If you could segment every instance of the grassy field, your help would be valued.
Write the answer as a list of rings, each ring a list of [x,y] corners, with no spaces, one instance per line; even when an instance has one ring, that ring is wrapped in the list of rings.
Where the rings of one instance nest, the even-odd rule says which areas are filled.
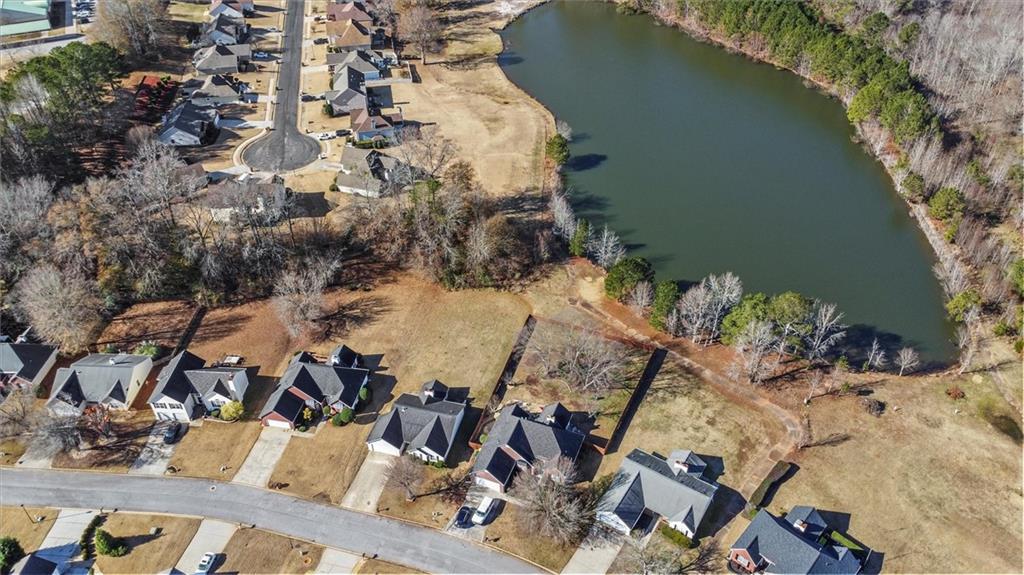
[[[887,403],[886,411],[879,419],[866,413],[855,396],[816,399],[807,411],[816,438],[835,433],[849,434],[850,439],[838,445],[804,450],[795,460],[800,470],[780,488],[768,507],[772,512],[801,504],[849,514],[849,529],[843,530],[858,541],[883,554],[885,572],[1018,572],[1022,571],[1021,488],[1021,444],[985,420],[993,414],[1004,414],[1019,424],[1019,417],[1005,404],[989,376],[976,374],[958,378],[947,377],[893,378],[875,386],[873,397]],[[954,383],[967,394],[964,400],[954,401],[945,392]]]
[[[310,572],[316,568],[320,561],[324,548],[318,545],[307,543],[271,533],[254,529],[238,529],[223,550],[224,562],[217,567],[217,572],[224,573],[271,574],[297,574]]]
[[[201,521],[200,519],[169,516],[121,513],[115,513],[107,517],[102,527],[116,537],[124,538],[130,549],[129,553],[122,557],[97,556],[96,565],[97,570],[103,573],[157,573],[173,568],[195,534]],[[158,533],[150,534],[153,528],[159,529]]]
[[[456,470],[447,469],[441,470],[428,466],[424,466],[424,480],[417,491],[418,497],[412,502],[407,501],[404,488],[391,482],[386,485],[377,504],[377,513],[439,529],[443,529],[454,514],[458,506],[445,502],[436,491],[446,473],[462,474],[469,470],[469,463],[465,462]]]
[[[24,453],[28,447],[20,440],[14,439],[0,440],[0,465],[9,466],[13,466]]]
[[[504,510],[487,528],[486,537],[490,544],[502,550],[527,559],[557,573],[561,571],[575,551],[575,547],[560,545],[549,538],[524,530],[522,521],[518,519],[519,509],[513,505],[506,505]]]
[[[352,424],[339,428],[327,425],[312,438],[293,437],[276,467],[271,480],[287,483],[286,492],[336,503],[342,498],[367,453],[364,442],[379,411],[387,411],[387,405],[401,393],[416,393],[423,382],[436,378],[453,388],[467,388],[477,403],[483,401],[500,374],[529,310],[522,301],[513,295],[484,290],[449,292],[409,274],[400,274],[390,283],[385,283],[367,292],[338,290],[328,295],[329,304],[343,321],[329,331],[325,340],[310,346],[310,351],[325,355],[338,344],[343,342],[381,365],[372,383],[373,403]]]
[[[155,418],[150,410],[139,411],[111,412],[111,437],[92,444],[83,444],[82,448],[59,453],[53,459],[53,468],[76,469],[85,469],[118,473],[125,473],[141,452],[147,441]]]
[[[374,559],[366,559],[359,563],[355,569],[354,573],[362,575],[389,575],[418,574],[423,572],[396,564]]]
[[[0,507],[0,536],[16,538],[24,550],[28,553],[35,551],[45,538],[58,514],[57,509],[42,508]],[[42,516],[42,520],[37,522],[36,518]]]
[[[111,346],[120,351],[130,352],[143,341],[153,341],[162,347],[164,354],[170,353],[178,343],[194,313],[195,306],[192,302],[174,300],[135,304],[111,320],[97,339],[96,347],[102,351],[106,346]]]
[[[178,469],[177,475],[224,480],[230,481],[245,459],[260,433],[261,427],[257,421],[243,421],[232,423],[207,422],[202,427],[190,427],[176,448],[169,464]],[[226,466],[225,472],[220,472],[221,466]]]

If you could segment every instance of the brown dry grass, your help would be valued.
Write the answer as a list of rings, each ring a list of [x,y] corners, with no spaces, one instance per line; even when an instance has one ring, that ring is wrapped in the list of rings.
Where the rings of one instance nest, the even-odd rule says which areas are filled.
[[[460,474],[469,471],[469,462],[464,462],[458,470],[442,470],[429,466],[424,466],[424,474],[425,478],[417,492],[420,496],[411,502],[407,501],[404,488],[390,482],[385,486],[377,505],[377,513],[439,529],[443,529],[458,507],[443,500],[440,495],[433,492],[444,475],[449,472]]]
[[[366,559],[359,563],[353,573],[364,575],[390,575],[419,574],[424,572],[376,559]]]
[[[258,421],[242,421],[233,423],[206,422],[202,427],[190,427],[175,449],[169,465],[178,469],[177,475],[206,478],[230,481],[242,464],[260,434],[261,427]],[[224,472],[219,471],[222,465],[227,467]]]
[[[0,536],[8,536],[16,538],[26,553],[30,553],[38,549],[40,545],[44,540],[59,512],[55,509],[43,508],[0,507]],[[35,518],[40,516],[44,517],[42,521],[35,522]],[[29,516],[25,515],[27,510]]]
[[[194,313],[195,304],[187,301],[172,300],[135,304],[110,321],[98,338],[96,345],[101,351],[106,345],[111,345],[122,351],[130,352],[140,343],[147,340],[157,342],[168,354],[177,345]]]
[[[285,327],[280,321],[270,299],[263,299],[240,304],[220,307],[209,310],[203,320],[189,347],[189,351],[209,361],[218,360],[229,354],[242,354],[245,366],[258,366],[258,376],[280,377],[293,351],[300,351],[292,347],[292,342]],[[261,406],[248,406],[258,410]]]
[[[179,558],[191,541],[199,527],[200,519],[160,515],[153,515],[126,513],[114,513],[107,517],[102,527],[115,537],[124,538],[130,549],[129,553],[122,557],[97,556],[96,563],[97,570],[104,573],[156,573],[173,568]],[[152,528],[160,528],[159,533],[154,535],[149,534]]]
[[[832,433],[848,433],[852,438],[837,446],[805,449],[794,459],[801,469],[780,488],[767,508],[773,512],[800,504],[851,514],[849,534],[866,545],[885,554],[885,572],[1022,572],[1021,489],[1021,446],[992,427],[980,414],[986,407],[1012,414],[987,374],[959,377],[892,378],[874,386],[873,396],[887,404],[886,412],[879,418],[868,415],[855,396],[816,399],[807,410],[815,437],[825,437]],[[965,391],[966,399],[954,402],[944,392],[954,383]]]
[[[15,439],[0,440],[0,466],[13,466],[24,453],[27,448],[22,441]]]
[[[59,453],[53,459],[53,468],[76,469],[85,469],[118,473],[125,473],[141,452],[148,439],[155,418],[149,409],[142,411],[120,411],[111,413],[111,424],[112,434],[110,438],[99,440],[91,444],[83,443],[83,448]]]
[[[264,531],[253,529],[238,529],[222,551],[225,557],[224,563],[217,567],[217,571],[225,573],[270,574],[291,574],[306,573],[315,569],[319,563],[324,547],[318,545],[307,543]]]
[[[486,537],[490,544],[500,549],[538,564],[556,573],[560,572],[574,553],[576,548],[571,546],[562,546],[549,537],[544,537],[539,534],[526,531],[521,527],[525,524],[518,516],[521,512],[515,505],[506,505],[504,510],[487,528]]]
[[[364,355],[381,358],[381,368],[371,383],[373,403],[353,424],[340,428],[326,425],[312,438],[293,437],[276,467],[271,480],[289,484],[285,491],[337,504],[343,496],[366,454],[365,441],[378,411],[387,411],[386,404],[402,393],[416,393],[423,382],[435,378],[454,388],[467,388],[477,404],[485,400],[502,370],[528,312],[527,306],[516,296],[492,291],[476,290],[449,292],[410,274],[398,274],[393,281],[366,292],[337,290],[328,295],[329,306],[341,310],[348,324],[329,335],[328,339],[310,347],[310,351],[325,355],[341,341]]]

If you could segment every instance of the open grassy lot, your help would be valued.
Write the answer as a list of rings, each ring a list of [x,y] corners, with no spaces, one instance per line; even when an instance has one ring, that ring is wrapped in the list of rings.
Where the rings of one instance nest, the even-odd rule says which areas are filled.
[[[215,479],[227,481],[231,480],[245,459],[260,433],[261,427],[257,421],[240,421],[232,423],[205,422],[201,427],[190,427],[175,450],[169,464],[177,469],[177,475]],[[226,466],[225,471],[221,472],[221,466]]]
[[[453,388],[467,388],[476,405],[485,400],[501,372],[528,312],[526,305],[515,295],[481,290],[449,292],[410,274],[397,274],[390,283],[383,283],[370,291],[337,290],[328,295],[329,308],[337,310],[340,325],[326,329],[325,340],[310,346],[310,351],[325,355],[342,341],[381,366],[371,385],[374,401],[353,423],[341,428],[326,425],[312,438],[293,438],[278,463],[271,480],[289,484],[284,490],[300,495],[336,502],[343,496],[366,454],[364,442],[379,411],[386,411],[391,401],[402,393],[416,393],[423,382],[436,378]],[[464,426],[474,425],[467,416]]]
[[[150,410],[112,412],[110,420],[111,432],[108,438],[97,437],[93,434],[85,434],[81,448],[59,453],[53,459],[53,468],[82,469],[120,473],[125,473],[141,452],[147,441],[154,422],[154,416]]]
[[[15,439],[0,440],[0,465],[13,466],[24,453],[28,447],[21,440]]]
[[[354,573],[365,575],[389,575],[418,574],[423,572],[403,566],[375,559],[366,559],[359,563],[355,569]]]
[[[224,561],[217,568],[217,572],[225,573],[274,574],[298,574],[313,571],[319,563],[324,548],[318,545],[307,543],[271,533],[254,529],[238,529],[223,549]]]
[[[210,5],[203,3],[193,3],[173,0],[167,8],[168,15],[174,20],[193,23],[200,23],[206,20]]]
[[[201,519],[169,516],[125,513],[114,513],[107,517],[102,527],[116,537],[123,538],[129,546],[129,553],[122,557],[97,556],[96,563],[97,570],[103,573],[157,573],[173,568],[179,558],[193,538],[200,524]],[[158,533],[150,534],[153,528],[159,529]]]
[[[552,539],[523,529],[523,522],[518,518],[519,510],[515,505],[506,505],[504,511],[487,527],[486,538],[490,544],[502,550],[527,559],[543,566],[555,573],[559,573],[577,549],[573,546],[562,546]]]
[[[135,304],[111,320],[97,339],[96,347],[102,352],[108,345],[120,351],[131,352],[143,341],[152,341],[161,346],[164,354],[170,353],[179,342],[195,311],[195,304],[186,301],[172,300]]]
[[[856,396],[818,398],[806,409],[816,439],[836,433],[849,435],[849,439],[834,446],[806,449],[795,457],[799,470],[783,484],[767,506],[773,512],[801,504],[849,515],[849,535],[883,555],[885,572],[1018,572],[1022,571],[1021,488],[1021,442],[1010,437],[1019,427],[1019,415],[1007,406],[988,375],[970,374],[963,377],[890,378],[873,386],[873,397],[886,403],[886,412],[878,419],[865,412]],[[957,401],[947,397],[946,390],[955,384],[965,392],[965,399]],[[988,420],[1002,421],[1007,433],[997,430]]]
[[[42,508],[0,507],[0,536],[5,537],[9,536],[17,539],[24,550],[28,553],[35,551],[45,538],[58,514],[57,509]],[[44,517],[42,521],[35,522],[38,516]]]
[[[377,513],[439,529],[443,529],[458,507],[443,500],[439,491],[445,474],[450,473],[459,476],[469,471],[470,467],[469,462],[464,462],[455,469],[439,469],[424,465],[424,479],[416,492],[418,496],[413,502],[407,501],[404,488],[391,482],[386,485],[377,504]]]

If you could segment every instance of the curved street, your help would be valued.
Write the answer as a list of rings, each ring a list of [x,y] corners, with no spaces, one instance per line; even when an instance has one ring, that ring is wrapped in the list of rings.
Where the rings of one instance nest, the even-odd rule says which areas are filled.
[[[264,489],[201,479],[155,477],[67,471],[24,469],[0,469],[0,500],[8,506],[85,508],[175,514],[213,518],[266,530],[433,573],[538,573],[540,569],[519,559],[440,531],[383,517],[316,503]]]
[[[279,68],[273,129],[246,147],[242,154],[242,161],[255,171],[286,172],[305,166],[318,158],[320,151],[320,144],[309,136],[300,132],[297,126],[304,28],[304,0],[287,0]]]

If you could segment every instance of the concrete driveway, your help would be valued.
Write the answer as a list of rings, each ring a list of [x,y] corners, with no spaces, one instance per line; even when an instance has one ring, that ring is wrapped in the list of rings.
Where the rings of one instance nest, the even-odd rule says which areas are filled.
[[[168,445],[163,442],[163,434],[170,422],[156,422],[145,445],[137,458],[130,467],[128,473],[133,474],[156,475],[164,475],[177,443]]]
[[[265,427],[232,481],[236,483],[246,484],[261,487],[266,487],[278,460],[279,460],[285,449],[291,436],[287,430]]]
[[[591,535],[582,542],[561,572],[567,574],[603,574],[607,572],[624,545],[624,541],[620,538],[609,541],[608,539]]]
[[[499,551],[446,535],[441,531],[397,520],[318,503],[266,489],[201,479],[67,471],[0,468],[0,497],[6,505],[69,507],[95,506],[148,513],[169,513],[211,518],[232,523],[240,523],[358,554],[363,554],[430,573],[536,573],[540,568]]]
[[[61,510],[38,550],[37,555],[60,565],[70,562],[80,551],[78,543],[84,530],[98,513],[94,510],[75,508],[68,508]]]
[[[365,459],[341,502],[342,506],[369,513],[376,513],[376,507],[386,482],[386,474],[388,466],[393,459],[393,456],[370,452]]]
[[[179,559],[175,567],[176,571],[188,574],[194,573],[203,555],[208,552],[222,553],[237,528],[235,524],[205,518],[201,523],[195,535]]]
[[[325,548],[320,561],[314,573],[321,574],[349,574],[354,572],[358,564],[363,559],[358,555],[339,550],[330,548]]]
[[[51,447],[42,445],[38,441],[30,444],[25,452],[17,462],[17,466],[22,467],[36,469],[50,469],[52,466],[52,460],[58,451]]]

